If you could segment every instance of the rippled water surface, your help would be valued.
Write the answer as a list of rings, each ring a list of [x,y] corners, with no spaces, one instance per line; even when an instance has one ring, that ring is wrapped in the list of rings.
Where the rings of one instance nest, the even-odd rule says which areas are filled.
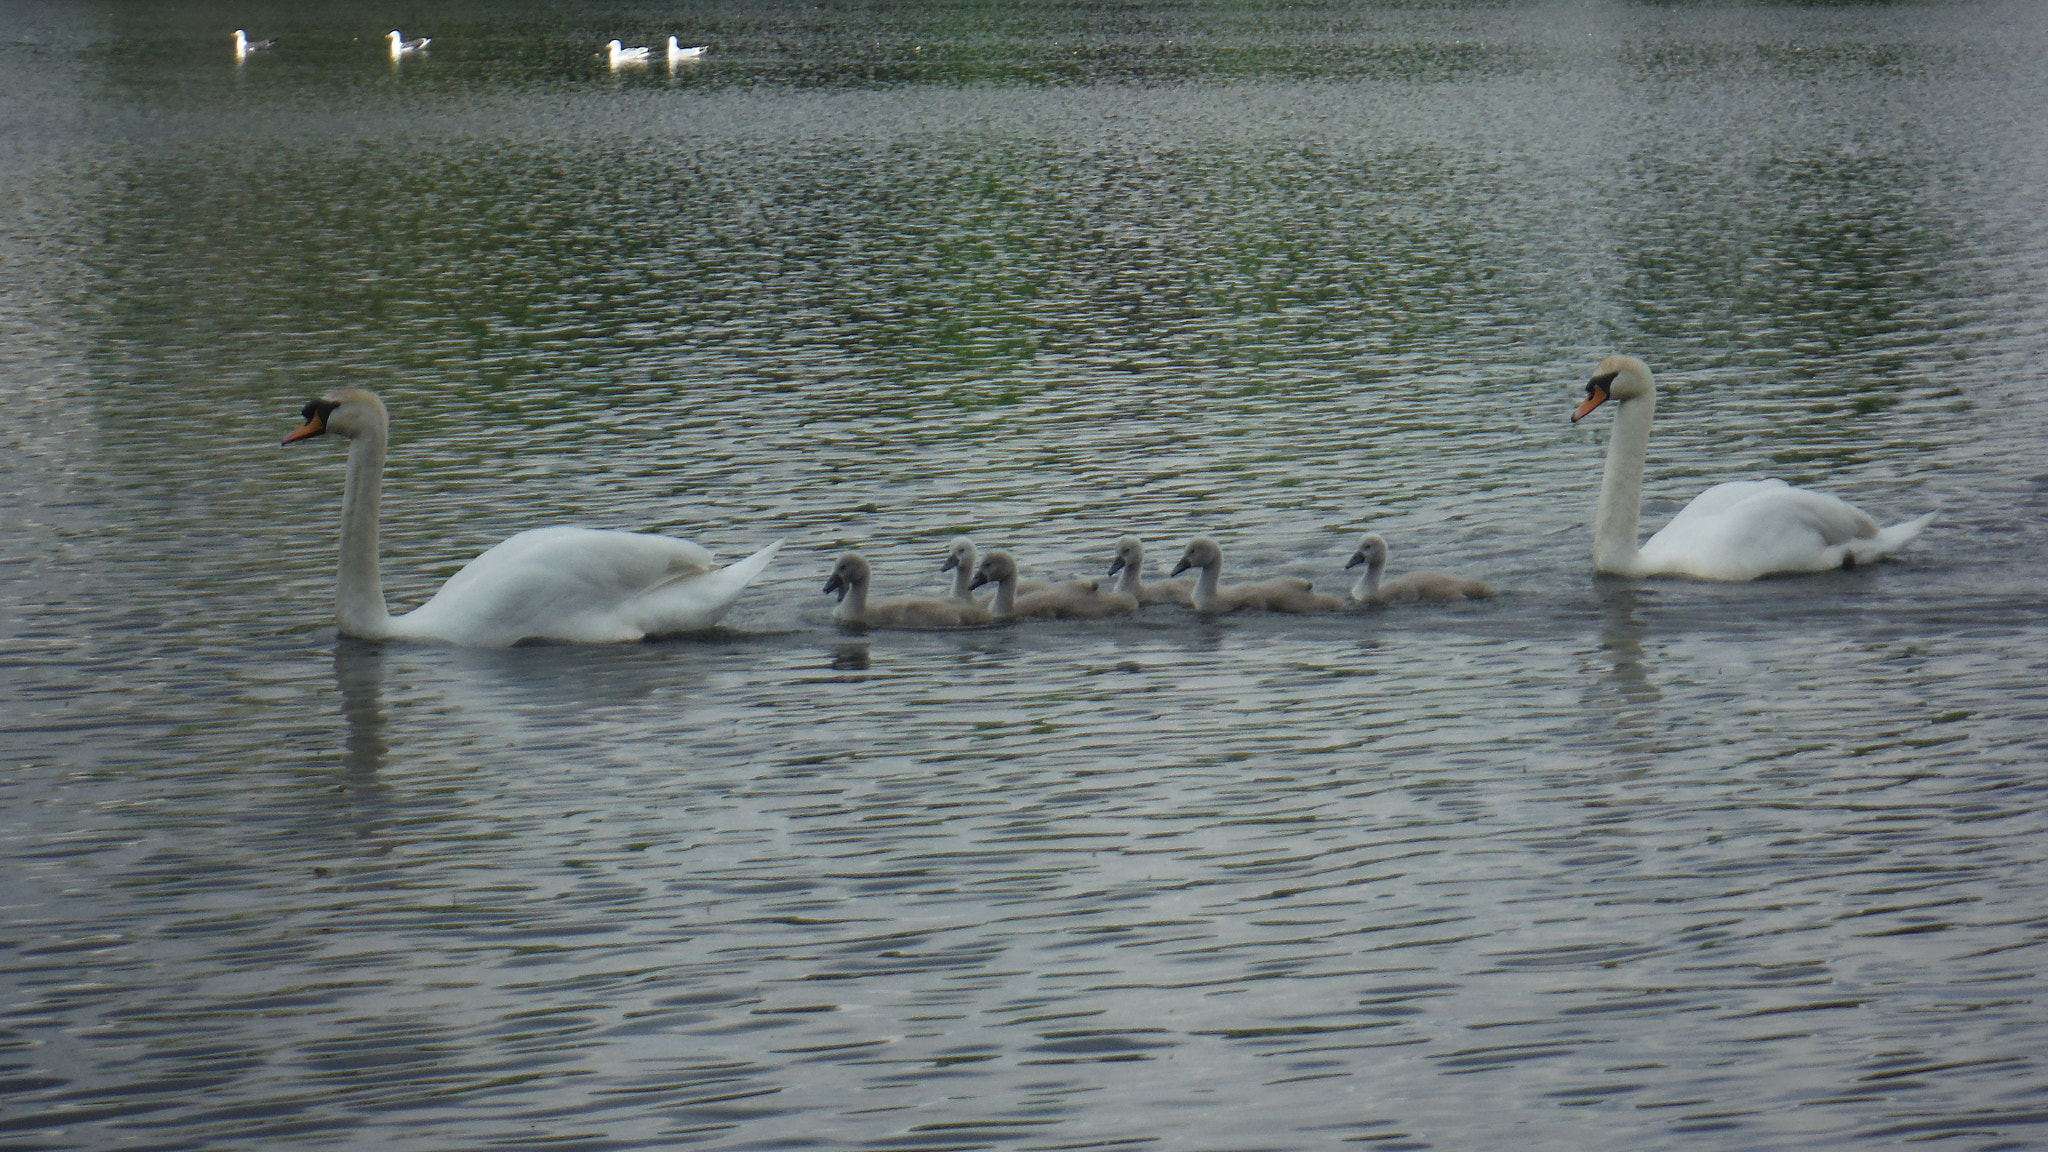
[[[544,1148],[2034,1148],[2048,1143],[2042,764],[2048,752],[2048,627],[2040,613],[2048,505],[2048,10],[2036,4],[423,4],[402,19],[431,49],[396,66],[380,53],[391,11],[367,5],[21,4],[0,39],[0,731],[5,750],[0,1143],[25,1149]],[[645,645],[484,651],[336,641],[330,615],[343,454],[328,440],[280,448],[306,397],[342,383],[377,388],[394,412],[384,543],[387,592],[408,606],[495,539],[553,521],[671,531],[732,557],[783,537],[783,556],[714,634]],[[1100,574],[1117,533],[1144,534],[1162,571],[1190,535],[1219,536],[1235,572],[1301,574],[1333,590],[1362,529],[1394,541],[1394,571],[1440,565],[1506,590],[1485,604],[1204,622],[1166,606],[1127,622],[1039,624],[949,634],[841,633],[819,588],[837,552],[860,546],[889,590],[933,589],[952,533],[1015,549],[1036,575]],[[1888,523],[1939,507],[1940,521],[1895,563],[1739,586],[1593,579],[1588,530],[1608,421],[1564,419],[1594,362],[1636,352],[1660,373],[1645,528],[1715,479],[1776,475],[1843,494]],[[702,63],[613,73],[594,54],[605,38],[656,44],[709,42]],[[229,20],[280,44],[236,66]]]

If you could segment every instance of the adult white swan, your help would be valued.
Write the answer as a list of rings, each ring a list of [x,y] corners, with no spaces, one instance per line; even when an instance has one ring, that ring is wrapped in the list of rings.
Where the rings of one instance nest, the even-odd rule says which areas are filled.
[[[483,552],[450,578],[429,601],[401,617],[388,614],[381,587],[378,557],[378,523],[389,420],[380,398],[362,389],[339,389],[306,404],[303,425],[284,438],[285,445],[331,432],[350,441],[341,528],[336,621],[342,634],[371,640],[420,639],[479,646],[506,646],[526,641],[617,642],[698,630],[713,626],[779,549],[780,540],[734,564],[719,568],[708,550],[688,541],[659,535],[572,527],[551,527],[518,533]]]
[[[1816,572],[1875,561],[1909,543],[1934,517],[1934,512],[1881,530],[1869,516],[1834,495],[1791,486],[1778,479],[1721,483],[1704,491],[1639,548],[1637,538],[1644,465],[1655,402],[1655,386],[1648,366],[1632,356],[1611,356],[1600,363],[1571,419],[1574,424],[1611,398],[1618,403],[1594,524],[1594,567],[1599,572],[1632,577],[1675,575],[1730,581],[1750,580],[1771,573]]]

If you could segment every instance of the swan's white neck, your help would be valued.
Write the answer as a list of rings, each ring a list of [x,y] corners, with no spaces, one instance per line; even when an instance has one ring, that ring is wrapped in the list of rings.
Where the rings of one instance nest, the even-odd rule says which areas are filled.
[[[372,639],[386,638],[394,631],[381,588],[378,547],[381,476],[386,456],[386,432],[381,428],[354,437],[350,442],[342,515],[336,620],[343,635]]]
[[[1359,601],[1369,601],[1377,596],[1385,563],[1384,559],[1367,562],[1364,572],[1355,581],[1350,593],[1353,599]]]
[[[975,564],[971,560],[955,567],[952,594],[954,598],[965,600],[973,600],[972,577]]]
[[[1594,524],[1593,556],[1595,571],[1619,575],[1636,575],[1640,566],[1638,539],[1640,506],[1647,449],[1656,396],[1653,390],[1631,399],[1619,401],[1612,428]]]
[[[1193,590],[1191,598],[1193,607],[1199,611],[1207,611],[1213,609],[1220,601],[1220,565],[1208,565],[1200,568],[1200,575]]]
[[[1137,564],[1127,564],[1120,574],[1114,591],[1142,600],[1142,586]]]

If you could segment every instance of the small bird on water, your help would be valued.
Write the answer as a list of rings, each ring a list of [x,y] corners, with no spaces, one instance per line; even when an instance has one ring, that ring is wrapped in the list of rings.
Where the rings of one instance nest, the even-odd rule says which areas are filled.
[[[648,62],[649,49],[645,46],[629,47],[623,46],[622,41],[614,39],[607,43],[608,60],[611,67],[616,68],[623,66],[644,64]]]
[[[394,61],[409,53],[415,53],[424,50],[431,42],[431,38],[422,37],[408,40],[397,30],[391,30],[386,37],[390,45],[390,54]]]

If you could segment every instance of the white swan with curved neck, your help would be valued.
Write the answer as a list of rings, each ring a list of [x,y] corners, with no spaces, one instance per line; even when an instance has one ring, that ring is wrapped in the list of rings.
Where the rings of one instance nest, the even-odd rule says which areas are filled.
[[[1575,424],[1611,398],[1618,402],[1594,524],[1594,566],[1597,572],[1634,577],[1672,575],[1740,582],[1773,573],[1817,572],[1876,561],[1906,545],[1933,520],[1935,512],[1885,528],[1841,498],[1774,480],[1725,482],[1703,491],[1640,548],[1637,542],[1643,475],[1655,399],[1654,379],[1644,362],[1632,356],[1610,356],[1601,362],[1571,420]]]
[[[283,439],[288,444],[331,432],[351,441],[342,515],[336,620],[343,635],[372,640],[421,639],[477,646],[506,646],[526,641],[601,642],[631,641],[712,627],[774,555],[780,540],[734,564],[719,568],[708,550],[688,541],[660,535],[573,527],[553,527],[520,532],[485,551],[450,578],[427,603],[399,617],[388,613],[380,584],[378,533],[382,473],[387,451],[389,416],[373,392],[340,388],[309,403],[302,414],[306,423]]]

